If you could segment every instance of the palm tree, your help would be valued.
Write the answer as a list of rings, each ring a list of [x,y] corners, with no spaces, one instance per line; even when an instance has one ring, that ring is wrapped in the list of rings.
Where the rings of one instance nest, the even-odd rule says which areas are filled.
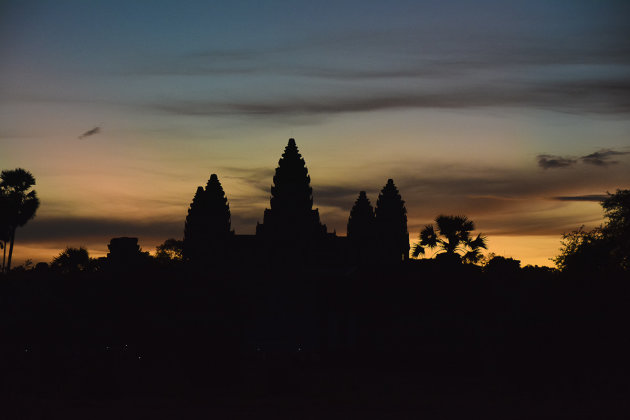
[[[4,224],[8,225],[9,254],[6,267],[6,271],[10,270],[15,237],[15,232],[17,228],[23,226],[31,219],[35,216],[36,211],[39,206],[39,200],[35,191],[30,188],[35,185],[35,179],[31,173],[21,168],[13,170],[5,170],[0,173],[0,205],[2,209],[0,212]]]
[[[76,248],[68,247],[53,259],[50,266],[54,269],[58,270],[64,274],[73,273],[81,271],[88,271],[91,266],[91,262],[88,251],[84,247]]]
[[[474,230],[474,223],[465,216],[450,216],[440,215],[435,220],[437,227],[437,231],[433,224],[424,227],[420,234],[420,242],[413,245],[412,256],[415,258],[425,254],[425,247],[432,249],[437,248],[442,251],[440,254],[444,254],[452,258],[457,258],[462,260],[467,263],[476,263],[482,258],[481,249],[487,249],[486,238],[483,234],[478,234],[474,240],[470,233]]]
[[[0,248],[3,252],[2,267],[2,271],[4,271],[6,260],[6,244],[10,237],[9,232],[9,226],[7,222],[8,217],[7,216],[8,203],[4,197],[0,196]]]

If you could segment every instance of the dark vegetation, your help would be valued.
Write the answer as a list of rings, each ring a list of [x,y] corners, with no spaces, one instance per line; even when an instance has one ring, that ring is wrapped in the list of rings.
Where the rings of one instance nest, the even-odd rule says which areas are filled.
[[[35,185],[35,179],[31,173],[21,168],[13,170],[5,170],[0,173],[0,241],[3,251],[3,258],[2,269],[7,271],[11,269],[12,256],[16,233],[17,228],[23,226],[34,217],[39,206],[39,202],[36,192],[30,189]],[[9,242],[8,261],[6,256],[7,241]]]
[[[151,414],[150,418],[186,418],[202,408],[220,417],[369,418],[467,417],[472,413],[495,418],[622,418],[628,411],[630,364],[628,247],[630,191],[619,190],[603,202],[607,223],[592,231],[577,230],[567,235],[557,262],[560,270],[520,265],[520,261],[495,255],[482,262],[479,250],[485,248],[484,235],[471,236],[475,225],[464,216],[440,216],[423,230],[413,254],[421,255],[425,247],[438,250],[435,258],[405,260],[409,250],[405,204],[391,179],[383,188],[374,211],[365,193],[361,192],[349,216],[347,240],[328,233],[313,208],[308,173],[294,143],[289,143],[275,173],[271,204],[255,237],[238,236],[231,230],[229,206],[218,178],[213,175],[205,188],[199,187],[189,210],[183,240],[169,239],[158,247],[155,258],[140,250],[136,238],[112,238],[107,259],[91,260],[84,249],[66,248],[50,265],[40,264],[29,270],[14,270],[0,278],[0,393],[14,410],[8,418],[45,418],[54,411],[55,417],[128,418]],[[253,246],[257,253],[243,253]]]
[[[520,269],[515,264],[489,263],[486,268],[463,264],[453,266],[434,259],[412,261],[393,267],[363,267],[350,272],[315,270],[265,271],[243,266],[226,272],[200,273],[177,264],[165,265],[155,261],[138,271],[67,272],[53,270],[14,272],[0,282],[2,345],[0,349],[0,394],[27,410],[34,403],[48,411],[60,403],[90,407],[126,405],[148,400],[157,404],[214,406],[224,410],[280,410],[301,404],[313,405],[320,414],[332,409],[363,413],[382,410],[461,412],[468,410],[494,410],[506,418],[530,418],[542,410],[597,413],[618,412],[627,401],[630,341],[627,331],[630,292],[627,278],[578,276],[537,268]]]

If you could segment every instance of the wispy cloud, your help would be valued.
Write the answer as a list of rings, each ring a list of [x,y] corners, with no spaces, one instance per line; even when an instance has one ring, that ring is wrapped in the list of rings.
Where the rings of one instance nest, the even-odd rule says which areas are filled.
[[[567,42],[563,38],[550,44],[542,35],[505,32],[500,41],[486,33],[462,35],[456,32],[441,37],[427,29],[407,27],[388,30],[351,30],[287,40],[283,44],[256,48],[211,49],[186,53],[167,59],[144,60],[132,74],[141,75],[209,77],[204,81],[212,85],[220,75],[245,81],[258,77],[274,90],[267,92],[259,88],[244,96],[236,97],[226,94],[221,100],[205,101],[194,95],[169,98],[144,105],[162,111],[180,115],[204,115],[284,116],[323,115],[405,108],[533,107],[573,113],[624,114],[630,113],[630,80],[627,69],[630,64],[630,44],[620,41],[620,35],[611,29]],[[277,89],[278,80],[282,80],[282,89]]]
[[[314,202],[318,205],[340,209],[345,211],[350,209],[357,197],[361,188],[350,185],[315,185],[313,187],[313,194]]]
[[[164,219],[139,221],[89,217],[41,217],[35,219],[22,229],[21,236],[26,242],[33,241],[49,242],[53,241],[60,242],[65,241],[69,244],[78,244],[90,242],[95,239],[102,240],[105,246],[109,238],[121,236],[131,236],[143,238],[156,238],[181,237],[183,233],[185,214],[181,214],[181,220],[174,220]]]
[[[572,166],[577,163],[578,160],[554,155],[542,154],[537,155],[537,160],[538,166],[544,169],[561,168],[566,168]]]
[[[609,149],[603,149],[605,150],[598,151],[582,157],[580,159],[585,163],[598,166],[606,166],[619,163],[619,161],[613,160],[611,159],[615,156],[619,156],[626,155],[630,154],[630,152],[621,152]]]
[[[339,88],[324,88],[316,94],[305,92],[301,97],[277,95],[263,98],[255,97],[214,101],[172,98],[155,103],[149,103],[144,105],[159,111],[177,115],[200,116],[219,116],[224,115],[282,117],[336,115],[334,114],[413,108],[440,109],[455,109],[489,107],[533,107],[573,113],[625,114],[630,112],[630,103],[626,100],[630,92],[630,80],[619,81],[616,88],[611,88],[609,80],[590,80],[571,82],[544,82],[532,83],[524,81],[504,82],[477,82],[455,89],[446,87],[436,91],[435,87],[421,87],[412,88],[403,85],[367,86],[359,93],[349,87],[347,92],[339,94]]]
[[[100,127],[96,127],[92,129],[85,132],[78,137],[80,139],[95,135],[101,132],[101,131]]]
[[[576,165],[580,161],[587,164],[604,167],[620,163],[618,160],[611,160],[616,156],[630,155],[630,152],[625,152],[608,149],[602,149],[602,150],[577,158],[572,157],[544,154],[537,155],[537,160],[538,166],[544,169],[565,168]]]
[[[218,169],[220,180],[224,178],[227,179],[231,178],[236,179],[252,187],[266,196],[269,194],[270,188],[275,170],[272,168],[266,168],[256,167],[252,168],[232,167],[223,166]]]
[[[588,195],[566,196],[559,196],[553,197],[553,200],[562,201],[576,201],[581,202],[579,201],[594,202],[600,202],[606,199],[609,196],[602,194],[593,194],[592,195]]]

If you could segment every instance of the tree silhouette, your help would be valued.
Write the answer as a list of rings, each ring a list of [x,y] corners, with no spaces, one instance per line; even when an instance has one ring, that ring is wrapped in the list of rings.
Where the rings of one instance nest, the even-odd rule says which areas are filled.
[[[432,224],[424,227],[420,234],[420,242],[414,244],[412,255],[414,258],[425,254],[425,247],[432,249],[439,248],[448,258],[455,259],[461,259],[465,262],[470,263],[476,263],[482,258],[481,249],[487,249],[486,240],[484,235],[478,234],[476,238],[472,238],[471,233],[474,229],[474,223],[465,216],[450,216],[440,215],[435,219],[437,230]]]
[[[181,261],[183,258],[183,241],[172,238],[168,238],[165,242],[161,244],[156,247],[156,258],[163,260],[168,260]]]
[[[630,190],[622,190],[618,189],[614,194],[610,194],[602,203],[605,217],[608,219],[602,230],[604,235],[612,241],[612,246],[611,253],[613,258],[622,269],[626,271],[630,271]]]
[[[0,204],[4,208],[0,212],[8,228],[9,254],[6,267],[6,271],[10,270],[16,231],[17,227],[22,227],[31,219],[35,216],[36,211],[39,206],[39,200],[35,191],[30,189],[35,185],[35,179],[31,173],[21,168],[13,170],[4,170],[0,175],[0,197],[2,197]]]
[[[610,194],[601,204],[604,210],[604,214],[607,219],[606,223],[590,231],[586,231],[583,226],[569,233],[563,234],[561,253],[554,260],[559,270],[580,274],[588,272],[630,271],[630,190],[617,190],[615,194]]]
[[[81,271],[88,271],[91,267],[91,261],[87,250],[83,247],[77,248],[68,247],[53,259],[50,266],[54,269],[59,271],[64,274],[73,273]]]
[[[10,237],[9,212],[10,205],[7,197],[0,195],[0,248],[3,252],[2,267],[2,271],[4,271],[6,262],[7,241],[9,241]]]
[[[494,256],[489,255],[488,257],[489,259],[484,266],[484,270],[486,273],[497,274],[502,274],[518,272],[521,268],[520,265],[521,261],[511,258],[507,258],[502,256],[492,255]]]
[[[185,224],[184,237],[182,251],[184,259],[198,262],[208,258],[214,259],[225,257],[226,250],[229,240],[233,235],[231,228],[231,216],[228,201],[216,174],[212,174],[205,188],[198,187],[189,209]]]
[[[384,259],[389,262],[394,262],[408,259],[409,253],[409,237],[407,227],[407,223],[406,208],[399,192],[392,179],[388,179],[387,183],[380,192],[377,202],[375,212],[375,222],[377,230],[378,241],[382,249]]]
[[[347,226],[347,236],[356,258],[360,262],[367,262],[371,256],[371,252],[374,246],[375,234],[375,217],[374,210],[370,203],[365,191],[360,191],[359,195],[354,205],[351,210]]]

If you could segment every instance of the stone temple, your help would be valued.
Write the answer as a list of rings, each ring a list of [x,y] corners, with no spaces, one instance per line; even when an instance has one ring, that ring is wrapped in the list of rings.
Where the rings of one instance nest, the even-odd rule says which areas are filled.
[[[188,211],[184,236],[184,259],[201,263],[216,263],[239,260],[246,256],[250,262],[278,267],[296,265],[340,266],[370,263],[394,263],[407,259],[409,251],[409,240],[405,205],[392,180],[388,181],[378,198],[374,211],[364,191],[359,192],[359,197],[351,210],[348,225],[348,236],[339,236],[334,232],[328,232],[326,225],[321,222],[318,209],[313,209],[313,193],[305,161],[299,152],[296,142],[291,138],[284,150],[274,174],[269,208],[265,209],[262,221],[257,223],[255,235],[237,235],[231,230],[229,204],[217,176],[213,173],[205,189],[199,186]]]

